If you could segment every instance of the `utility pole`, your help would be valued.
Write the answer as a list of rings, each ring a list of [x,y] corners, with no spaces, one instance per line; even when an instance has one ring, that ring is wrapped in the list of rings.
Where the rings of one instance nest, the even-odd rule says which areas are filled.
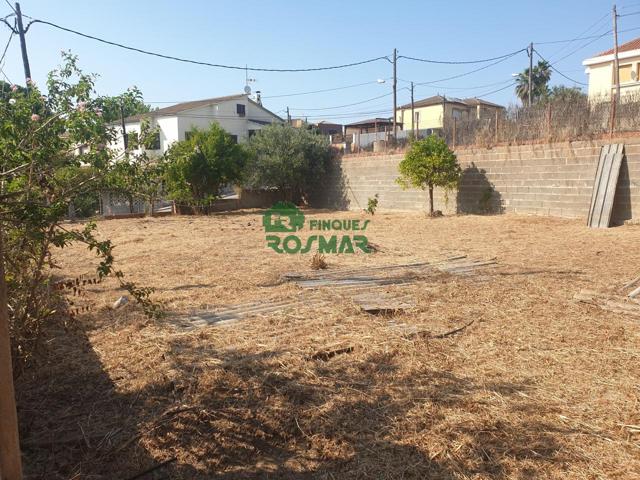
[[[417,139],[417,135],[415,123],[415,119],[414,100],[414,83],[412,80],[411,85],[411,116],[412,120],[411,123],[411,127],[413,131],[414,139]]]
[[[25,32],[23,26],[22,16],[19,2],[15,6],[17,21],[18,32],[20,40],[23,63],[25,76],[25,80],[27,81],[27,88],[29,88],[28,82],[31,78],[31,75],[29,63],[25,38]]]
[[[398,49],[394,48],[393,55],[393,133],[394,141],[397,140],[397,124],[396,120],[397,98],[397,50]]]
[[[617,23],[617,11],[615,3],[612,8],[614,50],[613,77],[615,88],[615,94],[612,93],[611,97],[610,116],[610,136],[612,136],[615,129],[616,111],[620,98],[620,89],[619,66],[618,46]]]
[[[287,122],[290,126],[291,124],[291,118],[290,113],[288,105],[286,109],[287,117]]]
[[[18,425],[13,378],[10,340],[9,333],[9,317],[7,305],[7,290],[4,267],[4,251],[3,232],[0,230],[0,477],[4,480],[22,480],[21,457],[19,443]]]
[[[614,47],[614,76],[616,92],[616,101],[620,101],[620,89],[619,66],[618,45],[617,14],[616,4],[614,4],[612,9],[613,23]]]
[[[529,59],[528,82],[528,106],[531,107],[532,105],[532,92],[533,86],[532,81],[533,59],[533,42],[531,42],[528,51],[529,55]]]
[[[120,105],[121,119],[122,134],[123,136],[124,150],[127,151],[128,149],[128,136],[126,130],[125,119],[124,108],[122,104]]]

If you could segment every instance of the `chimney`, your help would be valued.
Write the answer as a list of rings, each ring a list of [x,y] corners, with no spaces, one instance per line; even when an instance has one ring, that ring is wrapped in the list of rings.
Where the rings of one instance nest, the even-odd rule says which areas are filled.
[[[256,102],[260,105],[262,105],[261,98],[261,91],[256,91]]]

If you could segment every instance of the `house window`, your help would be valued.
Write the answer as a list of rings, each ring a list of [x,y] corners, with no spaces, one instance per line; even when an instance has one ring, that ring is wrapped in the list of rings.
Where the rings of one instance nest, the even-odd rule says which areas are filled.
[[[251,129],[249,129],[248,132],[248,137],[250,138],[255,135],[256,131],[257,130]]]
[[[245,117],[246,113],[246,108],[244,104],[237,104],[236,106],[237,108],[237,112],[238,116],[243,117]]]
[[[193,132],[191,131],[186,131],[184,135],[185,142],[186,141],[187,141],[193,136]]]
[[[238,136],[236,135],[230,135],[231,139],[232,139],[233,143],[237,144],[238,142]]]
[[[632,71],[633,67],[632,63],[627,65],[620,65],[619,68],[619,82],[622,83],[628,83],[633,81],[632,76]]]

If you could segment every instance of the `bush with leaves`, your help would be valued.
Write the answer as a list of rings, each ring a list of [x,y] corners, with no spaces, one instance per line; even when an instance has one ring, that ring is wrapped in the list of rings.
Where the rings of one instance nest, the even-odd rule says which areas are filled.
[[[327,165],[333,154],[328,137],[316,133],[305,128],[294,128],[288,125],[272,124],[258,131],[248,142],[250,157],[245,183],[247,187],[256,189],[269,188],[276,188],[286,200],[297,202],[305,197],[313,186],[317,185],[318,179],[325,173]]]
[[[433,191],[435,187],[440,187],[448,191],[457,187],[461,176],[461,170],[454,153],[447,145],[445,140],[435,135],[432,135],[421,140],[412,142],[404,158],[399,165],[400,176],[397,181],[403,189],[414,187],[429,190],[429,214],[434,217]]]
[[[236,143],[232,136],[225,132],[218,124],[212,123],[207,130],[194,129],[187,140],[174,143],[167,152],[164,162],[164,171],[165,187],[170,197],[177,201],[193,205],[201,205],[209,203],[219,197],[221,188],[227,185],[240,181],[245,167],[247,156],[245,149]]]
[[[149,298],[150,290],[125,281],[124,275],[114,267],[113,246],[109,240],[99,240],[95,235],[95,225],[91,224],[80,230],[71,228],[64,222],[71,202],[80,195],[96,195],[112,169],[117,153],[105,147],[115,139],[115,131],[106,122],[101,108],[105,98],[96,96],[94,89],[95,75],[83,74],[78,66],[76,57],[63,52],[63,65],[49,74],[46,97],[31,80],[26,90],[12,85],[9,92],[0,101],[0,175],[2,179],[0,194],[0,267],[4,267],[4,279],[7,285],[10,328],[15,354],[22,359],[32,351],[40,336],[43,321],[55,314],[60,305],[52,292],[52,272],[56,266],[53,256],[55,248],[63,248],[74,242],[81,242],[98,255],[97,273],[100,278],[110,275],[118,279],[120,285],[139,301],[148,315],[158,315],[161,311]],[[79,145],[86,146],[81,153],[76,153]]]

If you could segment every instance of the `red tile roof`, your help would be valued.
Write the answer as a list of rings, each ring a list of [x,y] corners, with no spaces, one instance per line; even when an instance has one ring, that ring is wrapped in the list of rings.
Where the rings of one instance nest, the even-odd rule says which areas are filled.
[[[637,38],[618,46],[618,53],[635,50],[640,49],[640,37]],[[595,57],[610,55],[614,53],[613,48],[595,55]]]

